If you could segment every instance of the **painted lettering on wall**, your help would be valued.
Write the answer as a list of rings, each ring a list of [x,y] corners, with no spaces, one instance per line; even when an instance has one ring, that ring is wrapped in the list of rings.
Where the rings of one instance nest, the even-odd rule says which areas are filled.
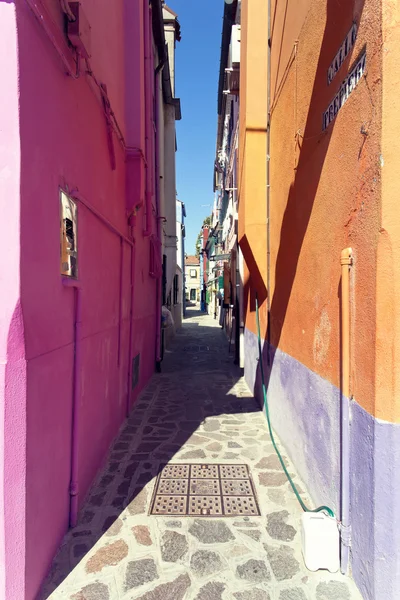
[[[344,80],[339,89],[339,90],[325,112],[323,114],[323,119],[322,130],[325,130],[334,119],[339,111],[348,99],[362,77],[365,71],[366,63],[366,52],[364,52],[355,65],[349,74]]]
[[[346,58],[354,46],[357,35],[357,25],[358,24],[354,23],[338,51],[336,55],[328,69],[327,76],[328,82],[328,86],[332,82]]]

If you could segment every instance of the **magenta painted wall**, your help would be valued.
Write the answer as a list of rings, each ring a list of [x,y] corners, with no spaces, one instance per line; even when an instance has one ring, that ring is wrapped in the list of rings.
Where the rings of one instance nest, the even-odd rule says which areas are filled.
[[[60,274],[59,187],[75,189],[128,238],[131,234],[126,211],[126,154],[114,135],[116,170],[111,170],[105,117],[98,92],[85,74],[75,81],[67,75],[55,50],[25,1],[0,2],[0,78],[7,95],[0,94],[0,210],[2,234],[8,251],[0,257],[1,296],[0,301],[0,397],[4,425],[4,462],[0,448],[1,470],[5,464],[5,530],[0,509],[0,565],[6,550],[6,585],[0,566],[0,598],[32,600],[36,595],[64,533],[68,527],[74,354],[74,290],[63,287]],[[126,414],[129,374],[130,319],[133,312],[133,355],[141,353],[140,380],[131,397],[132,402],[154,371],[156,324],[156,280],[149,276],[149,239],[142,236],[142,219],[138,217],[134,232],[135,250],[123,241],[123,264],[122,305],[120,301],[121,239],[83,205],[78,203],[78,264],[82,293],[82,362],[80,371],[78,500],[81,505]],[[127,63],[124,41],[124,0],[115,0],[110,12],[108,0],[82,0],[92,31],[91,65],[98,80],[107,84],[108,95],[122,131],[135,139],[129,145],[139,145],[143,130],[144,110],[130,113],[125,99],[135,94],[136,102],[144,103],[144,77],[131,78],[125,86]],[[143,170],[137,168],[128,185],[141,190]],[[130,3],[140,23],[139,2]],[[47,0],[47,4],[57,11],[58,2]],[[138,57],[143,56],[138,37],[136,51]],[[152,214],[152,230],[156,231],[156,218]],[[132,295],[131,279],[132,265],[134,274]],[[120,304],[123,308],[120,331]]]

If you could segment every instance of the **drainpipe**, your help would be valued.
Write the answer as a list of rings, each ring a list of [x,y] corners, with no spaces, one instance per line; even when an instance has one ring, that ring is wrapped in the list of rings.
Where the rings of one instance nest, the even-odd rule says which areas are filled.
[[[342,435],[341,464],[341,573],[346,576],[348,569],[351,541],[350,506],[350,269],[353,262],[351,247],[342,251],[341,256],[341,325],[342,333],[341,338],[342,342],[341,353],[341,401]]]
[[[160,79],[162,71],[163,62],[162,61],[155,71],[155,118],[156,124],[155,163],[155,192],[157,220],[157,241],[159,245],[160,255],[160,262],[162,253],[161,236],[161,224],[162,218],[160,215],[161,185],[164,185],[160,175],[160,154],[162,157],[162,152],[160,152],[160,147],[164,140],[160,133],[160,123],[159,112],[161,107],[160,98]],[[161,314],[162,310],[161,287],[161,274],[157,272],[156,287],[156,349],[155,347],[156,368],[159,373],[161,369]]]
[[[121,352],[122,332],[123,310],[123,272],[124,250],[124,245],[123,240],[124,239],[120,238],[120,262],[119,285],[119,315],[118,338],[118,347],[117,364],[120,368],[121,358]]]
[[[127,395],[126,414],[127,418],[129,416],[131,407],[132,385],[132,381],[133,371],[132,367],[133,353],[133,333],[134,329],[133,325],[134,303],[134,291],[135,269],[135,247],[133,244],[131,247],[131,270],[130,293],[131,302],[130,317],[129,344],[128,385]]]
[[[267,210],[267,284],[267,342],[268,346],[267,351],[267,356],[268,366],[271,362],[270,356],[271,350],[271,330],[270,311],[271,307],[270,288],[270,270],[271,272],[270,257],[271,252],[270,249],[270,158],[271,114],[270,115],[271,107],[271,47],[272,43],[271,36],[271,0],[268,0],[268,48],[267,71],[267,139],[266,160]]]
[[[77,523],[78,511],[78,465],[79,443],[79,414],[78,405],[80,397],[80,375],[82,367],[81,363],[82,317],[82,291],[80,282],[76,280],[64,277],[61,281],[65,287],[73,288],[75,291],[75,312],[74,335],[74,359],[73,382],[72,416],[71,439],[71,462],[70,485],[70,512],[69,517],[70,527],[75,527]]]
[[[148,0],[143,0],[144,4],[144,39],[145,65],[145,141],[146,163],[146,178],[145,201],[146,212],[145,219],[146,225],[142,235],[147,237],[151,235],[152,231],[151,206],[151,199],[152,183],[151,179],[153,163],[151,152],[152,147],[151,140],[152,133],[151,128],[151,110],[153,105],[151,96],[152,84],[151,38],[150,31],[150,25],[151,21],[150,17],[151,11]]]

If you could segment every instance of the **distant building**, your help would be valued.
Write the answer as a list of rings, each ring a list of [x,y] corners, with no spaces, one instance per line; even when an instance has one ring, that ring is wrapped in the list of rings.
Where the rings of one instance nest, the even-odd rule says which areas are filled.
[[[185,272],[186,294],[186,300],[192,302],[198,303],[200,300],[200,257],[194,256],[186,256],[185,261]]]
[[[243,259],[238,243],[238,163],[239,117],[240,35],[241,2],[236,0],[230,4],[225,4],[222,34],[218,96],[218,121],[214,175],[214,184],[215,198],[211,232],[205,249],[209,258],[208,289],[209,311],[215,314],[218,310],[217,297],[223,289],[223,323],[233,349],[236,363],[244,367],[243,336],[244,327],[243,314]]]

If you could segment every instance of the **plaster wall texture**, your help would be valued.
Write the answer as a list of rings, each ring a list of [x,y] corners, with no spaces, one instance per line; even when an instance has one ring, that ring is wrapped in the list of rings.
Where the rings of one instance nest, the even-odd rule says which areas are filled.
[[[77,81],[65,75],[62,62],[26,2],[0,2],[0,46],[6,45],[0,65],[1,77],[7,92],[2,97],[0,163],[1,197],[9,200],[0,207],[7,251],[1,258],[0,273],[8,294],[1,294],[1,309],[2,419],[4,426],[4,457],[5,507],[5,524],[0,522],[1,552],[5,553],[6,583],[0,589],[0,597],[31,600],[36,594],[68,525],[74,354],[74,291],[63,287],[60,274],[60,222],[59,187],[77,190],[126,237],[130,236],[126,215],[127,179],[124,150],[113,135],[116,169],[111,168],[106,125],[101,98],[91,79],[83,73]],[[82,361],[80,373],[78,486],[80,506],[125,416],[129,396],[132,403],[155,369],[156,281],[149,277],[149,239],[143,237],[140,217],[136,221],[134,251],[89,210],[78,201],[78,268],[82,291]],[[117,1],[110,12],[106,1],[83,0],[83,6],[92,29],[91,67],[99,81],[106,83],[111,105],[128,144],[141,146],[144,110],[143,67],[129,63],[124,46],[130,23],[144,18],[138,7],[126,16],[123,0]],[[132,392],[129,379],[130,313],[133,317],[132,357],[140,353],[140,380]],[[136,122],[126,121],[126,100],[136,96]],[[129,181],[133,187],[142,188],[140,167]],[[143,55],[140,36],[132,61]],[[139,77],[124,80],[128,69]],[[54,12],[55,3],[47,3]]]

